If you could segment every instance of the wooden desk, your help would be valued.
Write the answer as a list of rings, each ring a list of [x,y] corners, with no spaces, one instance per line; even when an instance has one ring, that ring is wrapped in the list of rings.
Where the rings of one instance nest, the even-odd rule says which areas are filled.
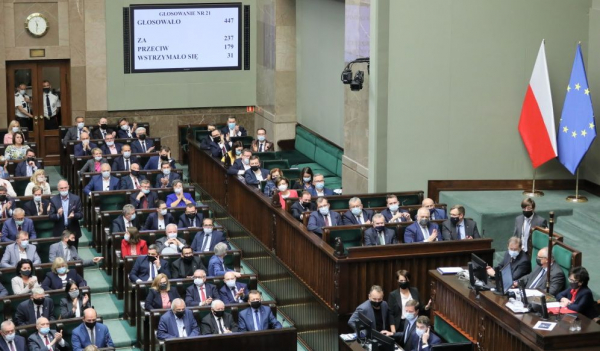
[[[349,342],[345,342],[340,336],[339,339],[339,351],[364,351],[368,349],[362,347],[360,343],[356,341]],[[401,346],[397,345],[399,351],[404,351],[404,350]]]
[[[536,330],[532,328],[541,318],[532,313],[524,314],[514,314],[504,305],[509,299],[505,296],[499,296],[489,291],[481,292],[477,299],[474,291],[468,288],[468,282],[459,280],[455,275],[442,275],[436,270],[430,270],[431,286],[433,301],[432,313],[445,320],[471,341],[479,345],[479,351],[508,350],[514,351],[543,350],[572,350],[583,351],[600,350],[600,326],[584,316],[580,315],[582,331],[578,332],[569,332],[569,324],[560,320],[552,331]],[[549,321],[556,322],[553,315]]]

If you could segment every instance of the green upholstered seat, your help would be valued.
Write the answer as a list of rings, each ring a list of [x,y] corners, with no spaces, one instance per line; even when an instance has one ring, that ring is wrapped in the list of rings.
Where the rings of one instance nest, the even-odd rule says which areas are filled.
[[[548,235],[545,233],[538,230],[534,230],[531,235],[532,235],[531,261],[532,269],[534,269],[537,265],[536,260],[538,251],[543,248],[548,246]],[[554,254],[554,249],[553,252]]]
[[[565,275],[565,277],[569,277],[569,272],[572,267],[572,252],[567,249],[563,247],[555,244],[552,248],[552,257],[556,263],[558,263]]]
[[[210,135],[210,132],[207,130],[194,130],[194,137],[196,141],[201,142],[204,138],[205,140],[206,136]]]
[[[54,222],[49,220],[37,220],[39,221],[34,221],[34,226],[37,236],[37,238],[48,238],[53,236]]]
[[[105,195],[100,197],[98,203],[96,204],[100,207],[100,211],[122,210],[123,206],[128,203],[125,194],[117,194],[113,195]]]
[[[284,160],[267,160],[262,162],[263,164],[263,168],[270,170],[274,168],[285,169],[289,169],[289,164],[287,159],[282,159]]]
[[[314,174],[322,174],[325,178],[329,177],[333,177],[337,175],[336,174],[327,169],[322,165],[318,163],[314,162],[309,162],[307,163],[302,163],[297,165],[298,168],[301,169],[306,167],[310,167],[312,170]],[[327,187],[329,187],[327,180],[326,183]]]
[[[253,138],[252,136],[241,136],[239,137],[231,137],[231,142],[241,141],[243,144],[245,148],[250,148]]]
[[[444,320],[437,315],[435,315],[434,320],[434,329],[435,333],[448,343],[470,342],[466,337],[453,327]]]
[[[253,154],[258,157],[262,161],[279,160],[278,154],[275,152],[270,151],[268,152],[259,152]],[[288,168],[290,167],[285,167]]]
[[[21,179],[10,182],[16,194],[21,195],[25,193],[25,190],[30,181],[27,177],[27,179]]]

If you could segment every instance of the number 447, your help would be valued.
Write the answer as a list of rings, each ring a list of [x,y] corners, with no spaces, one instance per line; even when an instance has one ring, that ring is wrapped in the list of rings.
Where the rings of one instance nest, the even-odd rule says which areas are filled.
[[[234,23],[234,18],[225,18],[224,22],[227,23]]]

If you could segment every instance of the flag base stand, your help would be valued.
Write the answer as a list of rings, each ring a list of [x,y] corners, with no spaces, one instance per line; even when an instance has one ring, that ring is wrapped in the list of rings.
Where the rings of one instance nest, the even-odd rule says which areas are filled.
[[[522,195],[529,197],[542,197],[544,196],[544,192],[542,191],[537,190],[533,191],[523,191]]]
[[[571,195],[573,196],[568,196],[566,199],[567,202],[580,203],[588,202],[588,198],[582,195]]]

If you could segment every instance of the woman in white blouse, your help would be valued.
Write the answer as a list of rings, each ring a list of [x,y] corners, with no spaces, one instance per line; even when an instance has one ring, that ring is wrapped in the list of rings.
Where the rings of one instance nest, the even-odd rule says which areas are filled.
[[[32,261],[28,259],[21,259],[17,264],[16,269],[17,275],[11,279],[12,290],[14,295],[22,294],[26,294],[30,293],[32,289],[41,287],[37,279]]]
[[[41,188],[44,195],[48,195],[51,194],[50,184],[47,182],[47,178],[44,169],[39,169],[34,172],[30,178],[30,182],[25,189],[24,196],[32,196],[32,191],[33,187],[38,186]]]

